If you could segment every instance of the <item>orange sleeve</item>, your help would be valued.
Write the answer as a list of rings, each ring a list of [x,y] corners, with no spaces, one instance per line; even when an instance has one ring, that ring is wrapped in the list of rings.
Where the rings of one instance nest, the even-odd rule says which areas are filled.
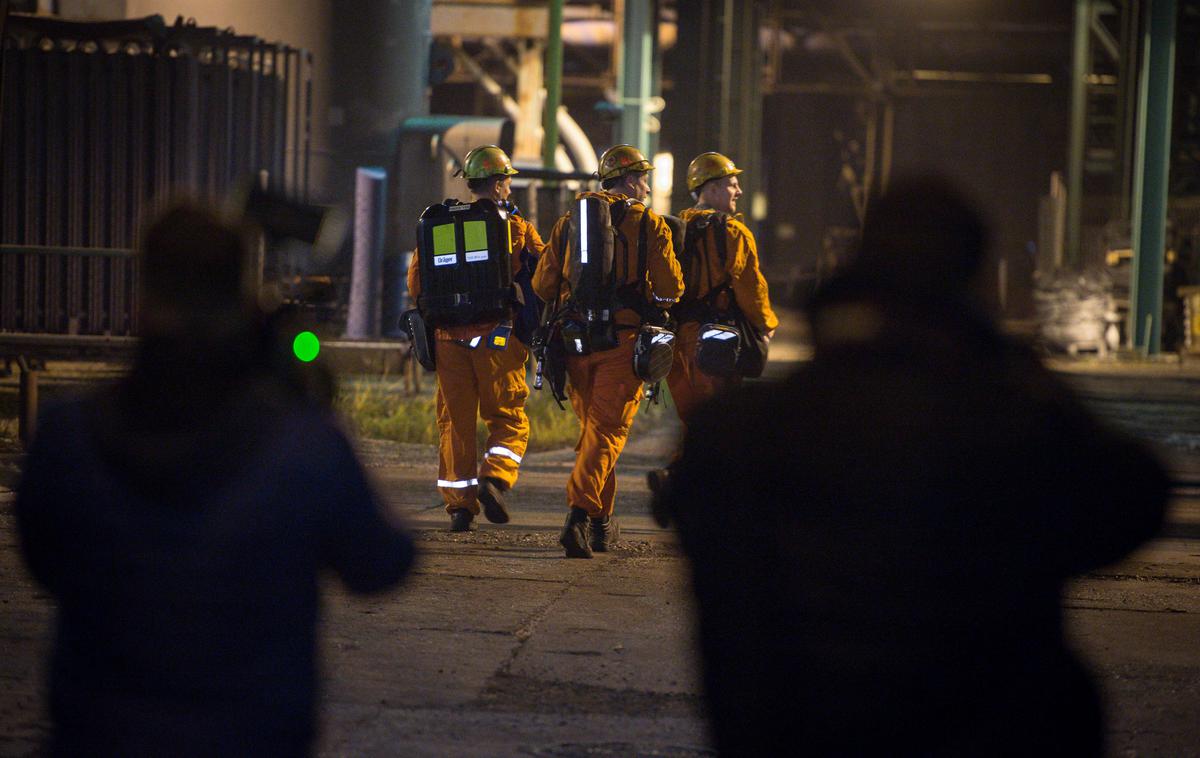
[[[521,253],[524,248],[526,239],[525,222],[517,216],[509,216],[510,254],[510,261],[512,273],[515,275],[520,269],[521,265]]]
[[[550,302],[558,298],[562,282],[561,272],[562,268],[561,262],[568,218],[569,214],[560,218],[552,230],[549,243],[545,245],[532,280],[532,286],[538,297],[545,301]]]
[[[728,248],[735,252],[732,258],[730,272],[735,300],[739,308],[754,326],[765,331],[774,330],[778,325],[779,321],[770,304],[767,282],[761,272],[754,237],[748,228],[739,221],[732,220],[727,224]]]
[[[407,285],[409,294],[415,307],[416,300],[420,294],[420,288],[418,251],[414,249],[411,257],[410,264],[407,274]]]
[[[547,243],[542,240],[536,228],[531,222],[523,221],[525,226],[526,236],[524,242],[524,250],[539,258],[547,246]]]
[[[518,216],[510,216],[510,224],[514,274],[520,270],[523,264],[522,253],[527,252],[536,259],[540,258],[546,246],[533,224]]]
[[[661,217],[647,209],[643,212],[648,214],[649,232],[647,236],[647,275],[649,280],[651,300],[654,305],[661,308],[668,308],[678,301],[684,290],[684,283],[680,265],[674,253],[671,229]]]

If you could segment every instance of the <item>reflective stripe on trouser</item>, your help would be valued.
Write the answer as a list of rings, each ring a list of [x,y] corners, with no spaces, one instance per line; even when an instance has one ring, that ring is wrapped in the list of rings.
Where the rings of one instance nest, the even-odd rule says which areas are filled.
[[[667,378],[667,384],[679,417],[685,426],[692,413],[701,405],[713,396],[738,385],[740,377],[718,378],[705,373],[697,365],[697,356],[700,324],[696,322],[685,322],[680,325],[677,334],[672,366]]]
[[[482,346],[472,350],[444,339],[437,344],[437,418],[439,429],[439,490],[448,511],[465,508],[478,515],[480,509],[476,500],[478,480],[487,477],[495,478],[511,488],[517,479],[519,462],[526,452],[530,424],[523,408],[528,395],[525,366],[528,350],[513,336],[505,350],[499,351]],[[476,416],[482,417],[488,433],[482,464],[477,461]]]
[[[567,485],[568,504],[583,509],[596,518],[613,514],[616,489],[615,467],[643,395],[642,383],[633,373],[632,360],[636,331],[621,329],[618,348],[583,356],[567,357],[567,371],[571,388],[571,402],[581,425],[575,465]]]

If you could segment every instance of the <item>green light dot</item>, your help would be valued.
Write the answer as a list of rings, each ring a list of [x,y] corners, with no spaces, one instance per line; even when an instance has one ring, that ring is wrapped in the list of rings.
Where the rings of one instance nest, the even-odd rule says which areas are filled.
[[[305,331],[298,334],[293,341],[293,351],[296,357],[301,361],[306,362],[310,362],[316,358],[320,349],[320,345],[319,340],[315,334],[310,331]]]

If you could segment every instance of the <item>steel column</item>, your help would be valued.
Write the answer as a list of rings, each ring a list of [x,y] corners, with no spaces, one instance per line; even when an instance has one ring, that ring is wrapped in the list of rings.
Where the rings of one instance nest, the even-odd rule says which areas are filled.
[[[622,109],[618,127],[618,142],[634,145],[645,154],[651,153],[648,125],[650,100],[653,96],[653,67],[657,20],[655,13],[657,5],[653,0],[625,0],[622,57],[620,64],[621,102]]]
[[[543,166],[548,169],[556,168],[555,158],[558,141],[557,113],[561,104],[562,92],[561,82],[562,78],[563,46],[562,38],[563,6],[564,0],[549,0],[548,36],[545,54],[544,80],[546,91],[543,114],[543,129],[542,156]]]
[[[1083,182],[1087,112],[1087,78],[1090,68],[1089,62],[1092,7],[1092,0],[1075,0],[1074,37],[1071,78],[1071,102],[1067,176],[1067,211],[1065,259],[1069,267],[1077,267],[1081,260],[1081,234],[1084,180]]]
[[[353,264],[346,336],[353,339],[373,338],[380,336],[381,297],[382,291],[381,282],[386,212],[386,195],[387,175],[383,169],[359,167],[356,174],[355,213],[353,249]]]
[[[1133,264],[1129,332],[1134,345],[1148,354],[1158,354],[1161,344],[1162,295],[1171,135],[1171,124],[1174,75],[1176,11],[1176,0],[1147,0],[1141,69],[1139,73],[1138,137],[1133,200]]]

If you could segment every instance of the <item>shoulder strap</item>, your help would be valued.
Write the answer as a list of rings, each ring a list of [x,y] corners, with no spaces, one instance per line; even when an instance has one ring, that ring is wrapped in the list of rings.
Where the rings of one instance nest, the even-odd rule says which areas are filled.
[[[711,214],[710,225],[714,225],[714,235],[717,255],[721,265],[722,273],[726,270],[728,256],[727,245],[728,223],[730,219],[729,214],[718,212]],[[726,291],[730,292],[730,308],[737,309],[736,302],[733,297],[732,286],[732,277],[727,275],[719,284],[714,284],[703,299],[710,305],[714,304],[721,293]]]
[[[638,275],[639,287],[645,279],[647,272],[647,255],[648,219],[649,209],[643,206],[643,211],[639,226],[638,249]]]
[[[726,213],[714,213],[715,221],[719,223],[716,235],[716,240],[718,256],[723,268],[727,262],[727,232],[729,217]]]
[[[630,241],[626,237],[620,226],[632,206],[638,201],[628,198],[623,200],[613,202],[610,208],[619,211],[610,215],[613,229],[622,246],[622,255],[614,260],[614,286],[618,289],[625,286],[624,281],[629,278],[629,270],[628,257]],[[641,251],[639,247],[639,272],[644,266]],[[618,260],[620,264],[620,271],[617,265]],[[638,245],[642,244],[639,237]],[[618,286],[616,282],[623,282]]]
[[[566,264],[569,254],[569,248],[571,244],[571,222],[573,210],[568,210],[563,217],[565,221],[562,233],[559,237],[560,249],[555,251],[558,257],[560,279],[553,303],[555,312],[559,310],[560,305],[565,304],[565,299],[569,299],[570,294],[564,299],[562,291],[564,285],[571,288],[566,273]]]
[[[684,292],[698,290],[700,272],[695,263],[697,256],[699,240],[703,237],[709,221],[703,214],[692,217],[686,224],[685,243],[679,262],[684,276]]]

